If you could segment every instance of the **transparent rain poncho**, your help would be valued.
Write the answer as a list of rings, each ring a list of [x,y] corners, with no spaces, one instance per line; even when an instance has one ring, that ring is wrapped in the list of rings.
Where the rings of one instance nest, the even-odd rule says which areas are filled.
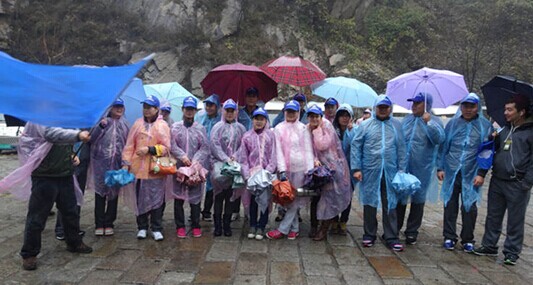
[[[122,150],[124,149],[129,131],[129,122],[122,117],[119,119],[114,119],[107,117],[107,125],[103,128],[98,125],[94,127],[91,133],[91,145],[89,171],[87,185],[88,190],[93,190],[102,197],[106,197],[109,201],[115,199],[119,193],[120,187],[108,187],[105,183],[105,173],[109,170],[117,170],[121,168],[122,164]]]
[[[176,166],[179,168],[186,166],[180,161],[184,156],[188,157],[192,164],[196,163],[200,164],[203,168],[207,168],[209,163],[210,151],[207,137],[205,129],[202,125],[195,121],[190,127],[186,127],[183,120],[173,124],[171,131],[171,153],[178,161]],[[185,200],[192,204],[197,204],[201,202],[205,185],[204,183],[194,186],[190,186],[177,181],[175,174],[172,177],[172,187],[166,189],[168,190],[166,199],[178,199]]]
[[[395,175],[399,171],[405,171],[406,163],[406,150],[405,141],[400,122],[392,117],[383,121],[376,118],[375,111],[378,104],[387,97],[381,94],[376,100],[372,117],[362,122],[360,126],[356,129],[356,133],[352,142],[351,153],[351,170],[362,170],[362,181],[359,182],[359,199],[362,204],[377,207],[381,204],[380,188],[382,175],[385,175],[387,199],[388,199],[388,211],[395,209],[398,201],[398,197],[392,187],[392,181]]]
[[[354,115],[352,107],[348,104],[345,103],[340,105],[339,109],[337,109],[335,117],[333,121],[333,125],[338,136],[341,141],[342,146],[345,157],[349,167],[350,165],[350,157],[351,143],[355,135],[356,130],[358,127],[354,122],[351,129],[346,128],[344,132],[342,132],[339,126],[338,119],[339,121],[339,114],[343,111],[347,111],[350,115],[352,120],[354,119]],[[358,181],[353,178],[353,171],[350,170],[350,174],[352,185],[356,185]],[[352,189],[353,192],[353,186]]]
[[[477,162],[478,147],[484,142],[488,140],[489,135],[493,132],[493,128],[491,124],[483,115],[480,102],[478,105],[478,116],[471,121],[467,121],[462,118],[461,108],[459,108],[454,118],[449,121],[445,128],[445,140],[440,149],[438,168],[444,171],[444,179],[442,183],[441,198],[446,206],[453,192],[453,188],[457,174],[461,171],[462,183],[462,190],[461,195],[462,199],[462,203],[466,211],[469,211],[472,205],[481,200],[481,187],[473,186],[473,181],[479,169]],[[467,96],[478,96],[472,93]]]
[[[350,178],[350,173],[340,140],[332,124],[327,119],[322,119],[322,123],[315,129],[311,133],[314,151],[318,160],[324,165],[334,172],[333,181],[321,187],[321,192],[320,199],[317,206],[317,219],[322,220],[328,220],[338,215],[347,208],[351,200],[352,192]]]

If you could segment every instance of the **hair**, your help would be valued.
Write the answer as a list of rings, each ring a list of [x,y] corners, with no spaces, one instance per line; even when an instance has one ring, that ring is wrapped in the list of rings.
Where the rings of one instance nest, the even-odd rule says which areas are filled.
[[[508,104],[514,103],[517,110],[518,111],[524,111],[525,115],[526,118],[530,116],[531,116],[532,112],[531,100],[530,99],[527,95],[526,95],[518,93],[512,95],[510,99],[505,103]]]

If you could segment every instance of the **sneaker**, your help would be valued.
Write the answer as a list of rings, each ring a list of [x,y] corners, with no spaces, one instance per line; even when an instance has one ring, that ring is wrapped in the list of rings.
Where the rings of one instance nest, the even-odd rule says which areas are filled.
[[[185,227],[181,227],[176,230],[176,234],[178,238],[185,238],[187,237],[187,233]]]
[[[159,231],[154,231],[156,232],[152,232],[153,239],[156,241],[162,241],[164,238],[161,232]]]
[[[249,232],[247,236],[250,239],[254,239],[256,235],[257,231],[256,228],[250,228]]]
[[[482,246],[478,248],[477,248],[472,251],[475,255],[484,256],[494,256],[494,257],[498,255],[498,254],[497,250],[493,250],[487,247],[483,246]]]
[[[463,248],[464,252],[470,253],[473,252],[474,248],[474,244],[472,243],[465,243],[464,245],[463,243]]]
[[[77,246],[67,246],[67,251],[74,253],[80,253],[87,254],[92,252],[93,250],[93,249],[82,242]]]
[[[443,244],[443,247],[448,250],[454,250],[455,248],[455,241],[448,239],[446,239]]]
[[[103,236],[104,234],[104,228],[96,228],[95,231],[95,235],[98,236]]]
[[[141,229],[143,230],[139,230],[137,235],[137,239],[146,239],[147,235],[147,230]]]
[[[403,245],[399,243],[394,243],[396,244],[391,244],[390,247],[392,250],[398,252],[402,252],[404,250],[404,246]]]
[[[208,222],[212,221],[212,217],[211,213],[202,213],[202,220],[204,221],[208,221]]]
[[[264,235],[264,231],[262,228],[261,230],[257,230],[255,237],[256,240],[263,240],[265,233]]]
[[[504,259],[504,264],[509,265],[516,265],[516,262],[518,258],[518,256],[513,254],[507,254]]]
[[[239,220],[240,216],[239,213],[233,213],[231,217],[231,221],[235,221]]]
[[[366,248],[374,246],[374,240],[366,240],[364,239],[362,243],[363,247],[368,247]]]
[[[299,236],[299,232],[290,231],[287,237],[288,237],[289,240],[294,240]]]
[[[22,265],[24,270],[28,270],[29,271],[38,269],[37,268],[37,260],[36,256],[31,256],[33,257],[24,258],[23,261]]]
[[[280,231],[276,229],[277,230],[274,230],[270,231],[266,234],[267,238],[272,239],[279,239],[283,238],[284,234],[280,232]]]
[[[413,236],[406,236],[406,244],[411,245],[415,245],[417,241],[417,237]]]
[[[196,238],[198,238],[202,236],[202,232],[200,228],[193,228],[192,231],[192,236]]]
[[[104,229],[104,235],[106,236],[110,236],[114,235],[114,229],[110,227],[108,227]]]
[[[65,237],[64,233],[56,233],[56,239],[62,241],[66,240],[65,239]]]

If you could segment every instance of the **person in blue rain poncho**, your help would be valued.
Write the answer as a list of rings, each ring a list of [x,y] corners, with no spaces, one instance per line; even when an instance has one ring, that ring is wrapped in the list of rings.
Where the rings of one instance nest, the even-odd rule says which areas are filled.
[[[418,236],[418,230],[422,223],[423,216],[426,199],[435,202],[438,196],[438,183],[436,175],[436,164],[438,153],[438,146],[444,142],[444,129],[441,120],[436,116],[430,113],[432,108],[433,98],[430,94],[420,92],[412,98],[407,100],[412,102],[412,113],[405,117],[402,122],[402,126],[406,141],[407,147],[407,166],[406,171],[411,174],[416,176],[421,182],[421,188],[414,194],[409,197],[404,197],[397,206],[398,224],[398,231],[402,230],[408,201],[410,204],[410,209],[405,231],[406,241],[407,244],[415,244]]]
[[[381,203],[384,234],[383,238],[391,249],[395,251],[403,251],[403,246],[400,242],[398,235],[396,208],[398,198],[392,187],[392,180],[397,173],[405,171],[406,146],[400,122],[392,117],[392,103],[388,96],[381,95],[375,100],[373,117],[363,122],[356,131],[351,150],[351,170],[354,171],[353,177],[359,181],[360,201],[364,206],[364,226],[363,247],[370,247],[374,245],[377,233],[377,208]]]
[[[456,232],[456,225],[459,208],[459,201],[461,200],[462,229],[460,236],[464,252],[471,252],[474,248],[474,229],[477,217],[477,203],[480,199],[480,189],[484,181],[484,175],[486,171],[479,169],[477,162],[478,147],[486,140],[493,131],[491,123],[483,116],[479,98],[476,94],[470,93],[461,102],[460,108],[454,118],[447,123],[445,130],[445,140],[440,149],[437,176],[442,181],[441,198],[444,203],[444,219],[443,223],[444,249],[453,250],[458,239]]]
[[[221,120],[220,107],[220,102],[218,94],[213,94],[204,100],[204,109],[198,112],[195,117],[195,121],[199,123],[205,127],[207,135],[208,141],[210,138],[211,131],[213,126]],[[210,179],[207,179],[206,186],[206,191],[204,201],[204,207],[201,213],[202,215],[202,219],[206,221],[212,221],[211,210],[213,203],[213,188]]]

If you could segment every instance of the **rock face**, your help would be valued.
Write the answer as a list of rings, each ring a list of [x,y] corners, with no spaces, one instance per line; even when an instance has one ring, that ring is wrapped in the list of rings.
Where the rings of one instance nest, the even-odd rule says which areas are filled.
[[[15,4],[15,0],[0,0],[0,49],[5,49],[8,47],[10,28],[9,21],[10,15],[12,12]]]
[[[377,1],[373,0],[333,0],[331,4],[331,8],[330,12],[331,16],[336,18],[343,19],[355,18],[356,24],[357,22],[356,28],[358,32],[364,29],[363,21],[364,23],[364,18],[369,8]]]

